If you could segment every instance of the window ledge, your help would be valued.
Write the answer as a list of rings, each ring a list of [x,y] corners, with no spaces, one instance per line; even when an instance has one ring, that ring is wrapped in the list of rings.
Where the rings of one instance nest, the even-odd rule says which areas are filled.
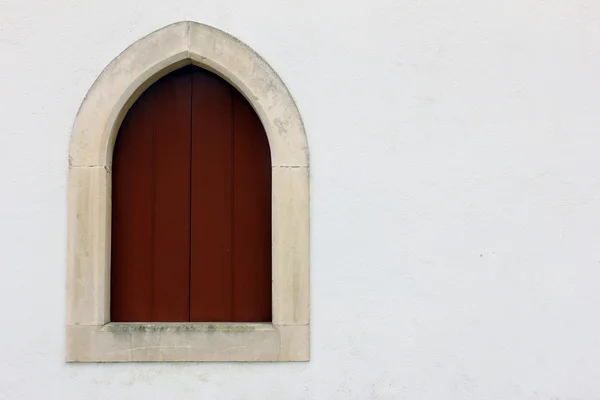
[[[281,326],[266,323],[110,323],[102,325],[76,325],[67,327],[68,347],[67,362],[101,362],[220,361],[309,361],[308,344],[309,325]]]

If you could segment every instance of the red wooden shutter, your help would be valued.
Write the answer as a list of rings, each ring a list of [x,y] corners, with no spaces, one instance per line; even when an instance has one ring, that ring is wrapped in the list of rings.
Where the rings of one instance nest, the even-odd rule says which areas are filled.
[[[144,93],[127,114],[118,135],[113,156],[113,200],[111,282],[111,320],[116,322],[231,321],[269,321],[271,317],[271,180],[270,151],[264,130],[251,106],[233,87],[212,73],[195,67],[186,67],[163,78]]]
[[[112,298],[111,317],[112,321],[129,321],[133,322],[152,321],[189,321],[190,189],[190,154],[189,150],[190,132],[191,89],[189,73],[174,73],[157,82],[139,99],[129,112],[118,135],[113,157],[113,208],[111,292]]]
[[[233,189],[232,150],[233,136],[231,87],[221,79],[202,70],[197,70],[193,76],[192,137],[192,225],[191,291],[195,295],[191,298],[190,313],[191,321],[232,321],[233,242],[232,219]]]
[[[154,227],[154,274],[153,321],[187,321],[189,317],[190,203],[190,153],[189,149],[190,135],[190,114],[191,90],[189,74],[174,74],[158,83],[155,91],[152,96],[155,100],[154,121]]]
[[[111,285],[111,321],[153,321],[153,251],[154,241],[153,218],[153,185],[154,177],[152,173],[153,167],[154,132],[152,88],[142,95],[128,113],[121,126],[113,154],[112,183]]]
[[[264,129],[252,107],[237,91],[233,90],[234,128],[234,173],[233,186],[234,190],[233,223],[234,276],[233,281],[234,310],[233,321],[271,321],[271,162],[269,145]]]

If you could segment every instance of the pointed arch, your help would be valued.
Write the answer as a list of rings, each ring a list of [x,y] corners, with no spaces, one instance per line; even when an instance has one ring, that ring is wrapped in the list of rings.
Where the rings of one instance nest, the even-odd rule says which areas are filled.
[[[169,25],[142,38],[126,49],[105,68],[89,90],[77,114],[71,135],[69,155],[67,288],[67,361],[308,361],[309,347],[309,160],[307,140],[299,112],[292,97],[282,81],[265,60],[239,40],[224,32],[204,24],[186,21]],[[187,64],[194,64],[218,74],[239,90],[254,108],[265,129],[271,151],[272,179],[272,265],[273,324],[119,324],[110,322],[110,274],[111,176],[112,152],[120,125],[129,108],[146,88],[166,74]]]

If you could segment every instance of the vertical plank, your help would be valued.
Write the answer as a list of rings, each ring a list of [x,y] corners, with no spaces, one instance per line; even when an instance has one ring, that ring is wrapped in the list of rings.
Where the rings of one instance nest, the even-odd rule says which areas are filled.
[[[154,244],[154,277],[153,320],[161,322],[178,322],[189,321],[190,227],[190,145],[191,123],[191,75],[188,68],[171,73],[156,83],[152,99],[154,103]]]
[[[208,71],[198,70],[193,74],[192,85],[192,199],[191,272],[190,290],[192,294],[190,304],[190,320],[196,322],[212,322],[231,321],[232,315],[232,125],[232,108],[231,87],[224,81]]]
[[[266,134],[258,117],[250,105],[242,95],[233,89],[234,105],[234,185],[233,223],[234,273],[234,310],[233,321],[242,322],[266,322],[272,320],[271,289],[272,266],[271,259],[271,167],[270,150]]]
[[[152,170],[153,160],[153,113],[151,107],[152,89],[148,89],[131,108],[123,122],[117,137],[113,156],[112,175],[112,221],[111,254],[111,320],[117,322],[143,322],[152,320],[153,268],[153,176],[148,172]]]

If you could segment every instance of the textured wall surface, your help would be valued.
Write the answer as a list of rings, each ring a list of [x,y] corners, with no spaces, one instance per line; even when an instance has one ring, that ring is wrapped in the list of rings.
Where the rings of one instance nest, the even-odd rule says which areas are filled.
[[[93,2],[0,0],[0,308],[1,322],[0,399],[429,399],[594,400],[600,398],[600,41],[600,2],[593,0],[527,0],[446,2],[437,0],[307,1],[244,0],[98,1]],[[311,156],[312,224],[312,350],[309,364],[123,364],[81,365],[64,363],[67,156],[70,131],[79,105],[97,75],[124,48],[147,33],[178,20],[197,20],[227,31],[253,47],[280,74],[298,103],[308,134]]]

